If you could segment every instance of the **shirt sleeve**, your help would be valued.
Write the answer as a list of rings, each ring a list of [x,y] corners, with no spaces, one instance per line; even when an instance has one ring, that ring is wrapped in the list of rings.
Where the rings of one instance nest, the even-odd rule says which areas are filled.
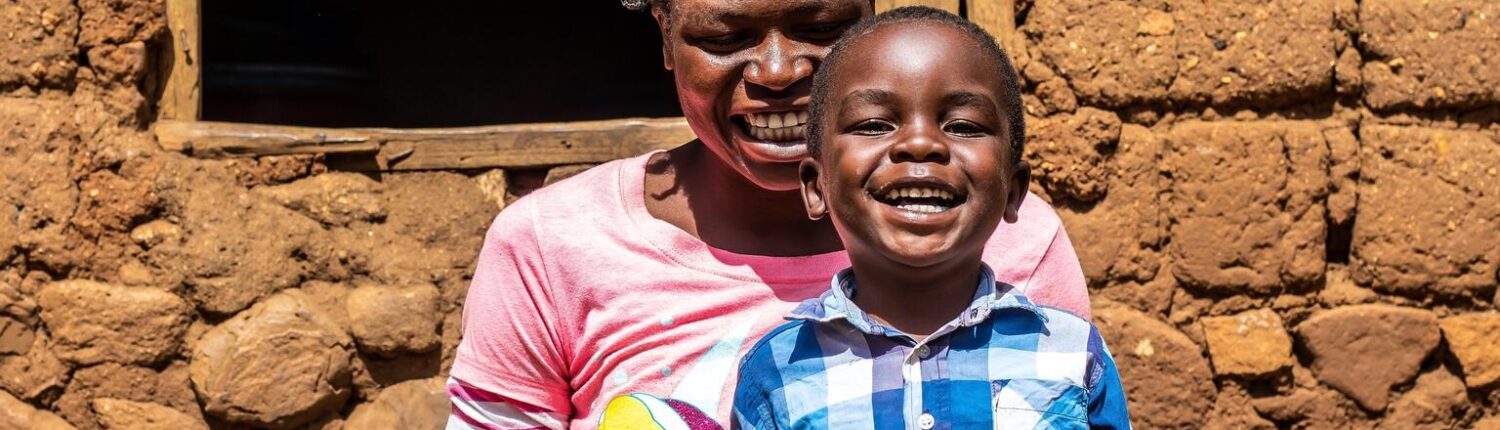
[[[488,230],[465,301],[462,319],[463,338],[457,348],[451,375],[472,392],[491,394],[515,406],[523,406],[535,415],[553,417],[546,427],[554,428],[567,427],[566,419],[571,416],[571,393],[553,291],[549,285],[534,226],[535,206],[523,200],[501,213]]]
[[[1096,364],[1095,368],[1094,383],[1089,391],[1088,420],[1091,429],[1101,429],[1120,430],[1131,429],[1126,400],[1118,371],[1110,353],[1099,337],[1097,330],[1094,330],[1092,343],[1096,341],[1098,346],[1094,359]]]
[[[1087,284],[1075,250],[1063,226],[1059,221],[1051,242],[1042,256],[1028,283],[1027,297],[1036,303],[1064,309],[1087,320],[1091,320],[1091,309]]]
[[[450,377],[447,386],[447,395],[451,404],[449,418],[445,430],[512,430],[561,429],[565,427],[561,418],[557,414],[477,388],[460,380]]]
[[[762,375],[757,370],[757,366],[775,366],[767,355],[758,353],[761,349],[759,343],[742,358],[732,406],[731,429],[750,430],[759,430],[776,429],[790,427],[779,424],[773,408],[775,402],[769,397],[773,394],[760,381]]]

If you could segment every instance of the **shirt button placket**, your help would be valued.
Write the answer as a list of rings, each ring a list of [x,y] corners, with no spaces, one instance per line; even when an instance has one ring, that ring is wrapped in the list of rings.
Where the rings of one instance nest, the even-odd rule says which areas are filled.
[[[918,421],[918,425],[921,430],[931,430],[935,425],[935,420],[933,416],[929,413],[923,412],[919,417]]]

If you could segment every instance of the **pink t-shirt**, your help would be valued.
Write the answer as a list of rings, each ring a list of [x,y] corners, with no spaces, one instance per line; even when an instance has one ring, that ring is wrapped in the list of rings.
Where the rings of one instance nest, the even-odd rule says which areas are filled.
[[[521,198],[498,216],[488,232],[462,314],[464,337],[457,351],[450,389],[455,404],[454,421],[496,423],[519,411],[529,415],[533,426],[599,429],[601,422],[622,423],[659,415],[669,406],[685,419],[694,408],[721,423],[727,422],[738,358],[797,304],[825,292],[834,273],[850,264],[844,251],[801,257],[772,257],[736,254],[712,248],[683,230],[649,215],[644,202],[644,166],[651,154],[607,163]],[[998,280],[1018,287],[1034,301],[1089,317],[1088,291],[1075,253],[1053,209],[1036,196],[1027,196],[1016,224],[1002,224],[987,245],[984,258]]]

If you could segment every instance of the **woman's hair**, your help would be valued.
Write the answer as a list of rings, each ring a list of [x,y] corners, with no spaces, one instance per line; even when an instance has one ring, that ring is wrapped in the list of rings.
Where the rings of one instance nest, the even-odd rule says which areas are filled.
[[[1025,136],[1024,119],[1018,77],[1007,55],[990,34],[970,21],[944,10],[921,6],[908,6],[887,11],[861,21],[846,31],[833,46],[814,76],[807,128],[805,135],[810,155],[820,157],[824,113],[834,78],[842,62],[843,53],[852,45],[869,34],[878,26],[889,23],[904,23],[919,22],[932,23],[960,30],[967,34],[981,50],[988,54],[1000,72],[1001,86],[998,98],[1002,114],[1006,115],[1009,123],[1011,154],[1012,161],[1019,161],[1024,147]]]
[[[651,7],[662,8],[664,11],[668,0],[621,0],[621,5],[630,10],[646,10]]]

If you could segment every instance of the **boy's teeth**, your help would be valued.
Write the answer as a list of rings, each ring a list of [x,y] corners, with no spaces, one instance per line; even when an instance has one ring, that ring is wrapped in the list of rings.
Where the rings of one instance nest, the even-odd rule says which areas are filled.
[[[887,191],[885,198],[893,200],[901,198],[936,198],[947,201],[955,199],[953,193],[944,190],[932,188],[899,188]]]

